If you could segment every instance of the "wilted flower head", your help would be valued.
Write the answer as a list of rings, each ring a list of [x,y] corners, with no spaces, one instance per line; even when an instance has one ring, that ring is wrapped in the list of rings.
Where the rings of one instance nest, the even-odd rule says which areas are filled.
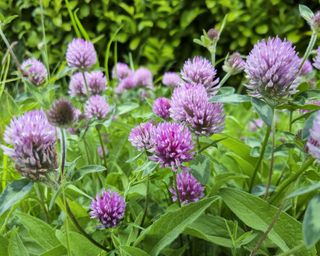
[[[127,77],[133,73],[133,72],[129,67],[128,65],[124,63],[118,62],[114,67],[112,71],[112,75],[113,79],[121,80]]]
[[[38,86],[42,84],[45,80],[47,77],[47,70],[43,63],[40,61],[34,58],[31,58],[24,61],[21,66],[21,69],[23,73],[23,75],[29,78],[30,82]]]
[[[204,188],[201,184],[191,173],[187,171],[184,171],[176,175],[177,192],[175,186],[169,189],[172,195],[172,199],[174,202],[178,200],[177,191],[178,191],[179,199],[182,205],[183,204],[187,204],[193,202],[199,201],[204,195],[203,190],[204,192]]]
[[[169,112],[171,104],[169,99],[162,97],[155,99],[153,106],[153,112],[158,116],[164,119],[169,119],[170,117],[170,112]]]
[[[111,228],[117,226],[124,216],[125,212],[126,204],[124,198],[117,193],[109,190],[107,192],[103,191],[101,197],[98,193],[96,197],[91,203],[90,212],[91,218],[97,218],[105,228]]]
[[[106,89],[107,80],[102,71],[94,71],[90,73],[89,72],[87,81],[89,89],[90,92],[95,95],[95,94],[99,94],[103,93]]]
[[[208,30],[207,34],[209,39],[213,40],[217,40],[219,39],[219,35],[220,35],[219,31],[214,28],[212,28]]]
[[[262,97],[277,101],[284,97],[296,92],[294,82],[298,75],[298,72],[301,61],[291,43],[285,40],[283,41],[277,37],[275,38],[270,38],[266,40],[259,41],[254,47],[247,58],[245,70],[249,81],[250,82],[246,85],[250,92],[250,94],[256,97]]]
[[[70,102],[71,101],[69,101],[65,99],[61,99],[54,102],[50,110],[48,111],[47,116],[49,123],[50,123],[54,126],[61,127],[67,127],[72,125],[76,118],[76,113],[74,108]]]
[[[41,180],[45,180],[48,172],[54,170],[57,166],[55,147],[56,137],[55,128],[50,125],[44,112],[39,110],[36,110],[28,112],[19,117],[14,117],[11,121],[10,125],[6,128],[4,135],[4,141],[12,146],[12,148],[2,146],[5,154],[11,157],[15,160],[15,167],[23,176],[36,181]]]
[[[320,111],[318,111],[314,120],[312,128],[311,127],[309,137],[307,143],[307,147],[309,154],[313,156],[319,163],[320,161]]]
[[[95,64],[97,59],[96,52],[92,43],[83,39],[79,38],[77,38],[70,42],[68,46],[66,56],[67,62],[70,67],[74,67],[82,69],[85,69],[90,67]]]
[[[198,56],[195,57],[187,60],[184,65],[182,70],[181,73],[182,78],[188,83],[192,84],[193,85],[197,85],[199,84],[204,86],[207,92],[210,96],[212,96],[216,94],[218,89],[219,78],[216,78],[216,70],[213,66],[210,61],[202,57]]]
[[[245,67],[245,62],[242,58],[240,54],[238,52],[234,52],[236,53],[231,54],[225,62],[223,66],[223,69],[224,71],[233,75],[237,74],[243,71]]]
[[[162,82],[163,84],[170,87],[178,87],[182,82],[182,81],[180,77],[177,73],[173,72],[167,72],[163,75]]]
[[[153,139],[155,128],[155,127],[152,122],[148,122],[146,123],[142,123],[136,127],[132,129],[128,139],[131,144],[137,149],[140,151],[145,150],[149,150],[154,146]]]
[[[85,114],[87,118],[92,119],[90,118],[104,119],[107,115],[109,111],[109,106],[104,98],[105,97],[103,97],[99,95],[94,95],[89,98],[85,106]]]
[[[224,127],[224,114],[223,105],[220,103],[210,103],[205,89],[202,85],[194,86],[188,84],[177,88],[176,87],[173,93],[171,102],[170,115],[173,120],[177,121],[184,122],[198,135],[203,135],[208,136],[212,134],[221,132]]]
[[[174,123],[165,122],[158,125],[155,130],[153,138],[154,147],[152,153],[154,154],[149,158],[156,162],[160,163],[161,167],[169,167],[175,170],[180,167],[183,167],[181,163],[190,161],[193,157],[194,153],[193,151],[194,147],[192,140],[192,135],[188,128],[180,124]]]
[[[317,53],[314,59],[312,60],[314,61],[313,65],[316,69],[320,70],[320,45],[317,49]]]
[[[140,87],[146,87],[152,89],[153,87],[153,76],[150,70],[146,68],[141,67],[134,72],[133,77],[134,82],[135,86]]]
[[[84,75],[80,72],[74,73],[71,77],[69,85],[69,95],[73,97],[81,96],[85,96],[87,95],[86,91],[85,82],[83,76],[87,77],[86,78],[87,81],[88,79],[88,73],[86,72],[85,71]]]
[[[300,75],[305,76],[312,72],[313,68],[311,62],[308,60],[306,60],[302,66],[301,70],[300,71]]]

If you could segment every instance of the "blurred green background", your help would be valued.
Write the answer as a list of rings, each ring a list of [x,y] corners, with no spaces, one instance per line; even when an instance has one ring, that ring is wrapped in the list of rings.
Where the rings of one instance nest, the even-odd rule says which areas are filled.
[[[193,38],[198,38],[202,33],[202,29],[206,30],[215,26],[219,27],[225,15],[229,14],[226,27],[222,34],[218,49],[218,58],[225,56],[228,52],[236,50],[243,54],[247,54],[257,40],[265,37],[277,35],[287,38],[296,44],[298,51],[303,52],[308,42],[309,30],[308,26],[303,19],[299,17],[298,4],[306,4],[315,12],[319,7],[319,1],[267,0],[160,0],[135,0],[131,1],[111,0],[87,0],[83,1],[47,0],[42,0],[44,19],[50,64],[54,66],[64,60],[64,55],[67,44],[76,34],[69,15],[71,11],[74,17],[79,19],[90,38],[94,42],[99,55],[100,63],[104,63],[104,57],[106,53],[107,44],[112,34],[122,25],[121,29],[117,37],[117,53],[120,60],[128,62],[128,53],[131,52],[135,63],[148,66],[154,72],[162,72],[170,69],[179,70],[182,64],[187,57],[197,54],[207,55],[206,50],[193,43]],[[34,55],[38,58],[43,50],[40,0],[1,0],[0,5],[0,18],[2,22],[11,15],[18,15],[11,22],[4,27],[4,32],[11,42],[16,42],[14,49],[21,61],[26,56]],[[112,46],[109,65],[113,66],[114,47]],[[3,55],[6,48],[1,40],[1,55]]]

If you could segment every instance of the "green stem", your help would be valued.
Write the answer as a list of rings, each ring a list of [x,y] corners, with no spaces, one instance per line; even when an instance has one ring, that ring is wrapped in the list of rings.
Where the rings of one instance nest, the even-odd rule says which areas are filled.
[[[0,35],[9,51],[16,65],[18,70],[21,72],[21,65],[12,49],[10,44],[3,32],[0,24]]]
[[[302,175],[304,171],[306,171],[309,166],[313,164],[314,160],[314,159],[310,157],[303,163],[299,170],[279,185],[275,192],[276,192],[274,196],[272,197],[270,201],[271,203],[275,201],[289,185]]]
[[[145,202],[144,211],[143,216],[141,221],[141,225],[139,226],[143,227],[145,219],[147,214],[148,204],[149,196],[148,198],[150,183],[150,179],[148,174],[147,179],[146,195]],[[141,230],[140,228],[140,230],[139,233]]]
[[[69,256],[73,255],[71,254],[70,245],[69,230],[69,226],[68,213],[66,216],[65,222],[66,220],[65,232],[66,230],[66,234],[67,250],[68,256],[71,255]],[[66,199],[64,187],[63,188],[62,193],[62,197],[64,205],[65,209],[66,207]]]
[[[177,200],[179,207],[181,207],[180,197],[177,185],[177,171],[172,172],[174,173],[174,178],[173,176],[174,180],[174,182],[173,180],[175,189],[176,192]]]
[[[96,128],[98,134],[99,140],[103,155],[103,160],[105,168],[107,168],[106,157],[106,153],[102,138],[101,131],[100,133],[100,129],[97,125]]]
[[[291,134],[292,130],[292,126],[293,112],[294,111],[290,110],[289,119],[289,131]]]
[[[300,73],[301,68],[302,70],[303,65],[308,58],[311,53],[311,52],[313,49],[317,39],[317,32],[313,31],[313,32],[310,39],[309,43],[304,55],[301,63],[300,64],[298,73]]]
[[[208,48],[209,52],[210,52],[212,65],[215,66],[215,61],[216,49],[217,43],[216,41],[213,45]]]
[[[85,137],[83,137],[83,141],[85,148],[85,152],[86,150],[88,164],[92,163],[91,162],[91,159],[90,154],[88,150],[88,145],[87,141]]]
[[[230,78],[231,74],[229,71],[228,73],[226,73],[222,80],[220,82],[218,86],[218,88],[221,88],[226,81]]]
[[[274,216],[270,224],[267,229],[262,235],[258,241],[255,247],[251,252],[250,256],[255,256],[265,240],[275,224],[279,218],[283,208],[284,203],[282,203],[282,204],[277,211]]]
[[[44,199],[43,194],[41,190],[40,183],[35,183],[34,186],[35,184],[35,189],[37,196],[38,196],[41,203],[41,205],[45,214],[46,218],[46,222],[49,223],[50,221],[49,222],[50,217],[49,219],[49,214],[48,207]]]
[[[74,225],[75,225],[82,235],[84,235],[90,242],[98,247],[103,250],[107,252],[110,252],[105,247],[93,239],[81,226],[78,222],[69,205],[67,201],[66,203],[66,209],[68,214]]]
[[[66,157],[66,144],[65,133],[63,128],[61,128],[60,131],[60,136],[61,152],[61,159],[60,172],[59,183],[60,183],[64,176],[65,163]]]
[[[47,48],[47,44],[46,37],[44,21],[44,16],[43,11],[44,13],[43,4],[43,0],[39,0],[40,7],[41,11],[41,19],[42,37],[43,37],[42,39],[44,47],[45,62],[48,74],[48,79],[50,79],[50,73],[49,64],[49,60]]]
[[[81,70],[81,74],[82,74],[86,90],[87,97],[89,98],[90,97],[90,93],[88,85],[85,74],[84,70]]]
[[[266,186],[265,195],[265,196],[263,197],[268,198],[268,195],[269,191],[272,181],[273,170],[274,164],[274,158],[275,140],[275,133],[276,131],[275,126],[275,122],[273,121],[271,125],[272,127],[272,132],[271,130],[272,136],[272,148],[271,159],[269,171],[268,177],[268,181]],[[274,115],[275,111],[273,107],[272,111],[273,111],[272,115],[274,118]]]
[[[61,155],[61,161],[60,170],[59,183],[61,183],[61,180],[64,181],[64,173],[66,154],[66,146],[64,129],[62,128],[60,128],[60,133]],[[66,234],[67,250],[68,256],[71,255],[70,245],[69,232],[69,228],[68,215],[66,215],[66,224],[65,228]],[[62,183],[62,197],[65,208],[66,208],[66,202],[65,189]]]
[[[196,137],[197,149],[198,153],[202,152],[201,151],[201,147],[200,142],[198,134]]]
[[[255,180],[257,173],[260,168],[261,163],[263,158],[268,141],[269,137],[270,137],[271,127],[272,126],[267,126],[266,134],[265,135],[262,146],[260,155],[255,167],[249,187],[249,192],[252,192],[252,190]]]

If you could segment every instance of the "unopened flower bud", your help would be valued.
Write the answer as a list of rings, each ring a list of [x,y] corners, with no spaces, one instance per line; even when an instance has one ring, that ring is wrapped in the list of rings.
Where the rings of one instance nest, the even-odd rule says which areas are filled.
[[[209,39],[214,40],[218,40],[220,35],[219,31],[214,28],[212,28],[208,30],[207,34],[209,38]]]
[[[236,53],[231,54],[226,60],[223,66],[223,70],[228,73],[230,73],[233,75],[237,74],[243,71],[245,67],[245,62],[242,58],[240,54],[238,52],[234,52]]]

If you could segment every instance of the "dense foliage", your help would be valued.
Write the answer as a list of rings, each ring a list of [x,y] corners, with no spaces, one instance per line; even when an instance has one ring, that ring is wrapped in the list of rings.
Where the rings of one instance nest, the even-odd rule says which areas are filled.
[[[291,0],[282,1],[278,0],[267,1],[261,0],[243,0],[189,1],[171,0],[126,1],[112,0],[96,1],[90,0],[82,1],[70,0],[66,1],[58,0],[53,1],[43,0],[43,9],[37,0],[9,0],[0,2],[0,21],[12,15],[16,17],[8,27],[6,33],[11,42],[17,42],[16,51],[18,57],[23,58],[29,55],[40,56],[43,49],[42,34],[42,26],[44,22],[50,64],[56,65],[60,62],[67,45],[74,35],[80,36],[81,31],[75,29],[71,21],[81,20],[84,27],[88,32],[89,37],[95,42],[100,61],[104,60],[107,43],[111,36],[121,27],[116,39],[120,56],[129,62],[129,51],[138,63],[146,65],[154,71],[164,71],[170,68],[179,69],[187,55],[204,54],[202,49],[191,44],[192,39],[200,36],[202,30],[221,25],[224,15],[229,14],[228,23],[218,48],[218,57],[224,57],[226,52],[238,50],[241,54],[249,51],[254,43],[262,37],[277,35],[286,37],[297,45],[299,51],[306,47],[308,35],[307,28],[303,21],[297,18],[298,14],[297,8],[293,8],[297,1]],[[307,3],[312,9],[317,8],[318,0],[298,1]],[[42,23],[41,14],[45,15]],[[111,59],[110,64],[114,64]]]
[[[116,1],[94,1],[77,6],[77,1],[42,1],[43,7],[32,1],[9,1],[0,3],[1,10],[5,10],[1,18],[0,36],[4,46],[0,71],[0,192],[0,255],[20,256],[101,255],[141,256],[152,255],[288,255],[315,256],[320,254],[320,169],[320,93],[319,89],[320,47],[317,40],[320,29],[320,14],[303,5],[294,8],[284,1],[206,1],[202,4],[192,1],[134,1],[131,5]],[[217,26],[209,30],[208,19],[213,13]],[[9,16],[18,12],[18,17]]]

